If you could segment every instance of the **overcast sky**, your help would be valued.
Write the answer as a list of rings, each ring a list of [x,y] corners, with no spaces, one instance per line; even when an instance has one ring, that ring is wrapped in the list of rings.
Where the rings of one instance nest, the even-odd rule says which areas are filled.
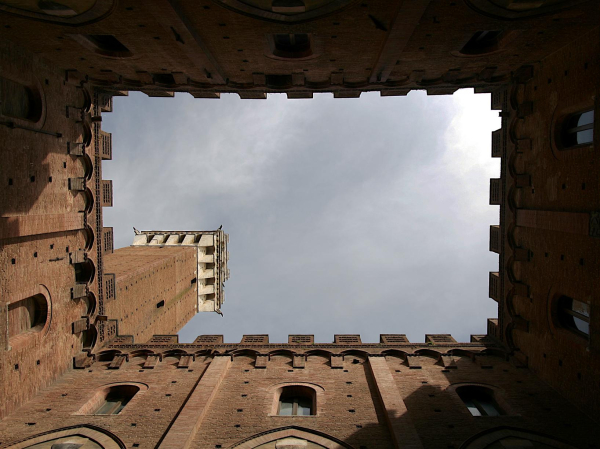
[[[224,317],[211,313],[199,313],[180,333],[180,341],[189,342],[201,334],[224,334],[226,342],[238,342],[243,334],[270,334],[270,342],[287,342],[287,334],[315,334],[315,342],[332,342],[334,333],[361,334],[363,342],[378,342],[380,333],[405,333],[412,342],[423,342],[425,333],[451,333],[458,341],[469,341],[469,335],[486,333],[486,319],[497,316],[496,302],[488,298],[488,272],[498,270],[498,256],[488,251],[489,225],[498,223],[499,207],[488,205],[489,178],[499,176],[499,160],[491,158],[491,132],[501,126],[497,112],[490,111],[490,96],[463,89],[452,96],[427,97],[423,92],[412,92],[406,97],[381,98],[377,93],[363,94],[360,99],[333,99],[332,94],[316,94],[312,100],[287,100],[285,95],[269,95],[267,100],[240,100],[237,95],[222,95],[220,100],[196,99],[187,94],[176,94],[175,98],[149,98],[133,91],[129,97],[114,97],[114,113],[103,115],[103,129],[113,133],[113,160],[103,163],[103,177],[114,181],[114,207],[104,209],[104,225],[114,227],[116,248],[132,244],[132,225],[141,230],[215,230],[220,224],[230,236],[230,277],[225,289]]]

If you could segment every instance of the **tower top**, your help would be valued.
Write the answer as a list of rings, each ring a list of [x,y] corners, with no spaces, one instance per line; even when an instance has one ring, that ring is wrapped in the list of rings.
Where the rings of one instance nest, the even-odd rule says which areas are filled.
[[[228,247],[229,237],[222,229],[211,231],[139,231],[134,227],[135,234],[132,246],[172,247],[177,246],[197,248],[197,269],[195,286],[197,290],[197,312],[206,311],[221,313],[220,309],[224,301],[224,283],[229,277],[229,270],[227,266],[229,257]]]

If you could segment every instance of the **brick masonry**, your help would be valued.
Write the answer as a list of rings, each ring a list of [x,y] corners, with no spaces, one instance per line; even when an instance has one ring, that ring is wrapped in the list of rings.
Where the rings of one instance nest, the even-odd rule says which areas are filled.
[[[245,441],[266,441],[280,429],[300,438],[322,438],[352,447],[382,448],[403,447],[428,448],[457,447],[474,437],[499,429],[513,428],[557,442],[564,441],[576,447],[592,447],[600,436],[593,422],[525,368],[519,368],[496,344],[464,343],[432,345],[410,343],[345,345],[316,343],[311,345],[285,344],[252,345],[236,344],[202,345],[190,344],[124,345],[114,344],[98,354],[97,361],[87,369],[70,371],[27,404],[0,423],[0,447],[10,447],[12,443],[58,428],[71,426],[90,425],[105,429],[126,447],[182,448],[187,447],[226,448]],[[143,387],[118,415],[94,415],[85,407],[102,387],[121,383],[137,384]],[[277,416],[277,389],[287,385],[308,385],[316,390],[316,414],[312,416]],[[496,400],[506,414],[496,417],[473,417],[455,391],[460,385],[483,385],[494,390]],[[161,360],[151,369],[143,369],[148,358],[155,354]],[[294,353],[306,359],[304,368],[293,368]],[[455,360],[455,368],[447,369],[441,361],[442,354]],[[109,369],[113,360],[124,355],[128,359],[117,369]],[[179,366],[186,353],[196,358],[185,367]],[[262,353],[268,358],[263,369],[255,363]],[[341,359],[340,369],[332,365],[331,358]],[[406,361],[409,356],[415,360],[412,369]]]
[[[598,263],[600,224],[598,141],[568,149],[561,144],[561,127],[570,114],[598,108],[599,74],[598,4],[592,1],[532,2],[530,11],[505,10],[492,0],[341,1],[302,20],[284,20],[249,1],[241,14],[238,2],[207,1],[119,2],[91,1],[90,9],[72,17],[45,15],[32,1],[29,11],[0,4],[0,76],[3,84],[0,117],[0,391],[0,447],[26,447],[75,432],[93,437],[105,447],[295,447],[291,437],[308,441],[306,447],[350,447],[499,448],[517,444],[593,448],[598,445],[600,320]],[[111,96],[138,89],[152,96],[173,96],[174,92],[188,92],[198,98],[218,98],[220,92],[236,92],[243,98],[266,98],[266,92],[285,92],[289,98],[311,98],[315,92],[333,92],[336,98],[357,98],[362,91],[377,90],[383,96],[407,94],[411,89],[425,89],[430,94],[450,94],[463,86],[492,94],[492,108],[502,116],[502,128],[493,135],[493,157],[502,157],[501,177],[492,182],[491,203],[501,206],[492,249],[499,253],[499,268],[489,292],[498,303],[498,318],[488,321],[488,336],[472,336],[472,343],[457,343],[448,335],[427,336],[427,344],[412,344],[402,335],[383,335],[379,344],[362,343],[358,335],[335,336],[335,344],[315,344],[313,338],[290,338],[290,345],[272,344],[266,335],[246,336],[240,344],[224,344],[221,336],[199,337],[193,345],[178,344],[175,334],[192,315],[189,256],[185,250],[110,254],[111,244],[103,237],[102,206],[112,205],[112,184],[102,179],[102,160],[112,158],[111,140],[101,129],[101,112],[112,111]],[[283,385],[301,385],[316,391],[316,416],[285,417],[276,415],[276,392]],[[489,387],[505,414],[497,417],[472,417],[455,391],[464,384]],[[590,338],[571,332],[559,320],[556,301],[563,294],[590,305]],[[105,416],[90,414],[102,391],[114,384],[136,385],[141,389],[119,415]],[[47,305],[39,326],[16,336],[14,306],[24,299],[42,297]],[[273,38],[280,33],[310,35],[310,57],[285,60],[273,52]],[[466,54],[460,50],[479,31],[499,32],[494,46],[479,54]],[[111,35],[123,46],[98,43],[98,35]],[[9,115],[26,104],[26,118]],[[593,133],[600,135],[599,122],[596,118]]]
[[[196,278],[197,264],[196,247],[125,247],[105,256],[105,272],[115,276],[115,297],[106,302],[106,313],[108,317],[117,319],[118,335],[132,335],[135,342],[146,342],[155,334],[175,334],[196,314],[197,304]]]

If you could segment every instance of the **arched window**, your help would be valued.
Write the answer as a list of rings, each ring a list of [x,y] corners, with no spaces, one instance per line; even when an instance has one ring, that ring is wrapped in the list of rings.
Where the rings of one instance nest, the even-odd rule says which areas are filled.
[[[456,388],[456,392],[467,407],[470,413],[474,416],[499,416],[505,414],[499,406],[494,398],[494,393],[492,389],[477,385],[467,385]]]
[[[46,299],[42,294],[38,294],[13,303],[9,304],[8,309],[8,321],[9,341],[13,344],[16,338],[24,334],[32,332],[38,332],[42,330],[46,323],[48,312],[48,307]]]
[[[315,415],[316,407],[316,398],[315,391],[311,388],[304,386],[285,386],[280,391],[278,410],[277,414],[281,416],[306,416]]]
[[[138,386],[132,385],[116,385],[105,389],[99,397],[97,406],[93,414],[100,415],[112,415],[119,414],[127,404],[135,395],[140,389]]]
[[[578,301],[566,296],[561,296],[558,301],[558,318],[561,325],[582,337],[589,338],[590,309],[588,304]]]
[[[568,148],[581,145],[593,144],[594,111],[595,110],[588,110],[583,112],[577,113],[570,116],[563,122],[561,138],[562,148]]]
[[[24,85],[5,78],[0,77],[0,113],[5,116],[13,118],[36,122],[40,120],[42,112],[42,104],[41,99],[37,91],[35,91]]]

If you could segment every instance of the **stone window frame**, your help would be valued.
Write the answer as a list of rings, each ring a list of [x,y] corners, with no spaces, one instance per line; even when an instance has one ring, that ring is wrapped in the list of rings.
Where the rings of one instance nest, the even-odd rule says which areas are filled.
[[[284,382],[271,386],[268,390],[268,399],[270,399],[269,411],[268,416],[272,417],[292,419],[309,419],[318,417],[322,414],[325,402],[325,389],[321,386],[317,384],[308,382]],[[309,415],[279,415],[279,407],[281,394],[286,387],[303,387],[313,390],[314,394],[313,399],[313,414]]]
[[[119,417],[128,414],[133,405],[143,400],[144,393],[149,390],[149,386],[147,384],[138,382],[116,382],[98,386],[95,390],[94,394],[83,404],[77,412],[73,413],[73,415],[80,415],[100,417]],[[102,404],[102,401],[107,397],[111,390],[121,386],[128,387],[134,387],[138,389],[130,398],[122,409],[117,414],[102,414],[96,413]]]
[[[585,304],[591,308],[591,304],[563,292],[552,291],[549,296],[548,307],[548,317],[551,324],[551,333],[559,333],[566,338],[570,339],[575,343],[580,343],[584,342],[588,345],[592,340],[591,335],[580,331],[577,329],[566,324],[564,320],[565,318],[561,313],[562,308],[561,305],[561,300],[564,298],[568,298]]]
[[[572,113],[563,115],[557,123],[555,131],[555,141],[557,148],[561,151],[567,151],[580,148],[593,148],[595,139],[594,132],[598,121],[596,116],[594,107],[589,107]],[[575,135],[579,131],[588,130],[586,129],[591,129],[592,133],[592,141],[590,142],[579,143],[567,142],[567,138]],[[575,126],[573,122],[581,118],[582,115],[587,113],[592,111],[593,121],[590,125]]]
[[[46,442],[50,442],[57,439],[72,436],[79,436],[86,437],[96,442],[106,449],[125,449],[125,444],[118,438],[107,430],[94,428],[84,424],[67,427],[44,433],[40,435],[29,438],[8,447],[7,449],[25,449],[34,445]]]
[[[505,399],[505,391],[497,386],[490,384],[475,382],[457,382],[459,383],[454,383],[448,386],[445,391],[451,394],[452,398],[461,411],[461,413],[476,419],[501,419],[508,416],[514,417],[515,416],[519,416],[507,402]],[[498,416],[475,416],[471,414],[466,405],[456,390],[461,387],[469,387],[469,386],[489,389],[492,393],[492,396],[494,400],[503,413]]]

